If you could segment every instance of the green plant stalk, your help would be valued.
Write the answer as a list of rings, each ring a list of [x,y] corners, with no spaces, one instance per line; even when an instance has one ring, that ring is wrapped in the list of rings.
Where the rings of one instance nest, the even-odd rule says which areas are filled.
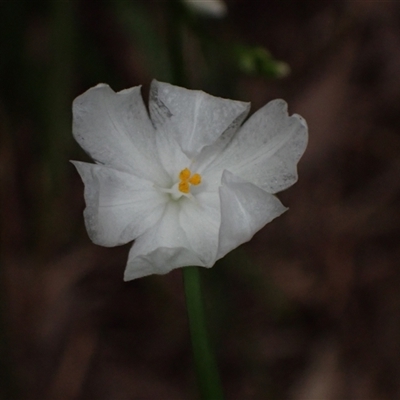
[[[168,17],[167,21],[168,49],[171,67],[171,76],[173,84],[181,86],[188,87],[188,79],[186,74],[183,47],[184,12],[184,8],[180,0],[170,0],[167,4],[167,13]]]
[[[185,267],[183,270],[183,278],[190,332],[195,366],[196,370],[199,389],[202,400],[223,400],[223,394],[217,367],[208,339],[202,300],[199,267]],[[172,84],[188,87],[188,79],[186,75],[183,47],[184,11],[181,0],[170,0],[167,4],[168,42],[168,46],[171,69]]]
[[[201,290],[200,273],[198,267],[184,267],[183,272],[184,287],[185,293],[188,317],[192,344],[193,353],[197,376],[198,384],[202,400],[218,400],[223,399],[223,393],[216,363],[210,347],[207,332]]]

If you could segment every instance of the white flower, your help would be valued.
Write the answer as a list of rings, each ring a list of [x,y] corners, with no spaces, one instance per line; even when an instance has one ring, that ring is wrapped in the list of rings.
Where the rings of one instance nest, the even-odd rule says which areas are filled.
[[[195,12],[202,14],[207,16],[220,18],[225,16],[227,12],[227,6],[223,0],[184,0],[184,3],[191,9]]]
[[[307,145],[307,125],[299,115],[288,116],[286,103],[282,100],[271,101],[241,126],[249,111],[250,104],[211,96],[201,91],[189,90],[153,80],[151,87],[149,104],[150,118],[147,112],[138,86],[116,93],[107,85],[100,84],[76,98],[73,104],[73,134],[79,144],[95,160],[96,164],[73,161],[85,185],[86,208],[84,214],[88,234],[94,243],[104,246],[116,246],[135,240],[130,252],[124,279],[129,280],[152,274],[164,274],[176,268],[190,265],[209,267],[234,248],[247,241],[266,224],[287,210],[273,194],[291,186],[297,179],[296,165]]]

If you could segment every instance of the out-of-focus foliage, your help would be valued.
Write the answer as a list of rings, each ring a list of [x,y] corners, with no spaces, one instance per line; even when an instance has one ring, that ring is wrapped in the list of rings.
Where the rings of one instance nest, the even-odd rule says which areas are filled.
[[[267,50],[261,47],[252,47],[241,45],[237,45],[235,49],[235,60],[240,70],[244,73],[251,75],[257,75],[269,78],[279,78],[286,77],[290,72],[290,67],[286,63],[275,60]]]

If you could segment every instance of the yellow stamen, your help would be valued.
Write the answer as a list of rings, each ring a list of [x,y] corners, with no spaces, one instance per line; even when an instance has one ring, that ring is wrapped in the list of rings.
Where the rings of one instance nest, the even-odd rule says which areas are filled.
[[[179,181],[178,188],[182,193],[189,194],[190,192],[190,185],[195,185],[195,186],[200,184],[202,179],[200,174],[196,173],[192,175],[191,171],[187,168],[184,168],[179,174]]]
[[[179,179],[182,181],[186,181],[190,178],[191,172],[188,168],[186,168],[182,170],[179,175]]]
[[[188,194],[190,191],[190,186],[188,182],[186,181],[181,181],[178,186],[179,190],[183,193]]]
[[[197,173],[193,175],[192,175],[189,180],[189,183],[193,185],[199,185],[201,182],[201,175]]]

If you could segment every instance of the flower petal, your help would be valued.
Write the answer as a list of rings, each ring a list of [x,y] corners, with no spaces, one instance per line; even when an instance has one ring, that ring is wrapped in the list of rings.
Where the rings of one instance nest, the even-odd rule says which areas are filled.
[[[221,218],[220,205],[220,199],[218,191],[212,193],[200,192],[194,199],[183,198],[181,202],[181,208],[179,216],[179,222],[187,237],[189,243],[191,247],[205,266],[210,267],[215,264],[218,247],[218,238]]]
[[[90,89],[75,99],[73,105],[73,133],[76,140],[87,153],[96,161],[107,166],[126,172],[130,172],[141,178],[148,179],[161,185],[165,184],[169,177],[159,161],[155,140],[155,132],[144,105],[140,92],[140,87],[136,87],[116,93],[107,85],[100,84]]]
[[[157,129],[163,129],[173,135],[185,154],[190,158],[193,158],[200,153],[203,147],[214,143],[219,136],[227,129],[236,118],[248,110],[248,103],[219,98],[212,96],[201,91],[190,90],[153,80],[151,87],[149,107],[152,120]]]
[[[221,224],[219,236],[219,245],[217,259],[222,257],[235,248],[251,239],[255,233],[259,230],[266,224],[283,213],[287,208],[282,205],[278,198],[273,195],[268,193],[251,183],[247,182],[225,170],[222,176],[222,186],[220,187],[221,209]]]
[[[179,213],[180,209],[179,202],[175,201],[170,201],[167,206],[162,217],[155,226],[137,239],[130,251],[127,265],[124,276],[124,280],[126,281],[153,274],[165,274],[176,268],[193,265],[200,266],[205,266],[198,256],[191,248],[185,232],[179,224]]]
[[[156,141],[158,153],[158,156],[164,168],[172,179],[168,184],[170,186],[175,183],[181,170],[190,165],[190,161],[182,150],[180,146],[176,141],[174,136],[169,132],[161,128],[157,132]]]
[[[242,113],[238,115],[218,138],[215,142],[210,145],[204,147],[200,153],[193,161],[191,168],[199,173],[207,173],[207,167],[218,159],[220,155],[229,144],[233,137],[240,127],[242,123],[247,116],[250,109],[250,103],[246,103],[247,105],[246,109]],[[222,174],[222,170],[218,176],[220,180]]]
[[[135,250],[136,242],[131,249],[124,275],[124,281],[127,281],[143,277],[154,274],[166,274],[172,270],[177,268],[189,266],[203,266],[195,253],[186,248],[182,247],[175,248],[159,247],[150,252],[151,253],[137,255]]]
[[[303,118],[295,114],[289,117],[287,113],[287,103],[282,100],[273,100],[253,115],[234,136],[228,146],[207,167],[207,173],[212,174],[225,169],[258,186],[270,193],[276,193],[290,186],[297,181],[297,163],[304,152],[308,141],[308,132],[306,123]]]
[[[104,246],[114,246],[123,244],[133,240],[156,224],[163,214],[169,196],[157,191],[151,182],[117,170],[98,165],[73,161],[85,185],[85,194],[86,208],[84,212],[85,222],[89,236],[94,243]]]

